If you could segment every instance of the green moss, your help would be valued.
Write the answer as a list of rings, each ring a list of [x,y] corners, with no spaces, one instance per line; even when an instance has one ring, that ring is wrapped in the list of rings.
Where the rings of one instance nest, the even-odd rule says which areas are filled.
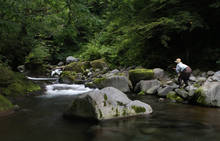
[[[126,116],[127,114],[127,113],[126,109],[123,109],[123,116]]]
[[[202,88],[201,87],[199,88],[195,91],[194,95],[196,98],[196,103],[201,104],[205,104],[206,103],[205,100],[206,97]]]
[[[65,71],[72,71],[78,73],[84,73],[85,71],[85,64],[82,62],[74,62],[69,64],[65,67]]]
[[[145,91],[141,91],[137,94],[140,95],[145,95]]]
[[[142,113],[146,112],[146,109],[144,107],[138,106],[134,106],[134,105],[130,107],[137,113]]]
[[[117,104],[120,106],[126,106],[126,104],[121,103],[123,102],[117,101]]]
[[[133,82],[131,83],[135,84],[141,80],[149,80],[154,78],[154,73],[152,69],[133,69],[135,70],[130,70],[129,73],[129,79]]]
[[[201,87],[200,86],[200,84],[196,83],[194,83],[193,86],[197,88]]]
[[[119,116],[119,112],[117,107],[116,109],[115,113],[116,111],[115,116],[118,117]]]
[[[101,119],[103,116],[102,112],[99,108],[99,115]]]
[[[12,103],[7,99],[4,97],[4,96],[0,95],[0,112],[6,111],[12,109],[13,107]]]
[[[91,60],[90,65],[91,65],[93,69],[104,69],[102,68],[107,67],[107,64],[104,59],[100,59],[92,61]]]
[[[66,78],[70,79],[70,80],[74,81],[76,77],[76,72],[72,71],[63,71],[61,75],[61,79],[65,77]]]
[[[104,106],[106,106],[107,105],[105,100],[104,102]]]
[[[105,80],[107,79],[103,77],[104,78],[95,78],[93,82],[95,84],[100,84]]]
[[[167,94],[167,98],[173,101],[181,102],[185,101],[173,91],[172,91]]]
[[[104,100],[106,101],[108,98],[106,94],[104,94]]]

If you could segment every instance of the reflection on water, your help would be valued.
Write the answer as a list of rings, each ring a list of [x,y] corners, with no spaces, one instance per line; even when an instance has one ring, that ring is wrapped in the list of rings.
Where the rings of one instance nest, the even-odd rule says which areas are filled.
[[[208,141],[220,141],[220,134],[218,134],[220,130],[220,109],[195,106],[181,104],[169,103],[165,101],[160,103],[157,98],[149,96],[141,97],[137,98],[151,105],[154,111],[154,113],[149,116],[107,121],[99,123],[90,123],[83,121],[70,121],[62,118],[62,113],[71,102],[75,95],[70,96],[59,96],[51,98],[37,97],[28,99],[19,103],[24,109],[22,111],[8,117],[0,117],[0,139],[3,141],[110,141],[114,140],[119,141]]]

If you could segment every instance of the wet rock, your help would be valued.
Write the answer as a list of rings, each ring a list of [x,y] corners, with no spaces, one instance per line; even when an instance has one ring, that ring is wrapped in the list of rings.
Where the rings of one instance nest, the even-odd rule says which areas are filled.
[[[215,106],[220,107],[220,82],[209,82],[207,81],[202,87],[196,90],[195,95],[197,95],[198,99],[197,97],[197,103],[204,105],[211,106]]]
[[[183,89],[175,89],[175,92],[180,96],[185,99],[188,97],[188,92],[187,92]]]
[[[182,98],[178,95],[177,94],[175,91],[170,91],[167,95],[166,97],[169,99],[173,102],[183,102],[184,101],[183,98]]]
[[[96,78],[93,82],[96,86],[96,87],[102,89],[100,88],[109,87],[113,87],[118,89],[123,92],[130,92],[130,88],[132,88],[132,85],[130,81],[127,77],[123,76],[115,75],[116,76],[104,77],[100,78]]]
[[[215,72],[213,71],[208,71],[207,74],[209,76],[211,76],[215,74]]]
[[[133,101],[129,99],[126,95],[117,89],[116,89],[112,87],[108,87],[101,90],[95,90],[91,92],[80,95],[79,95],[73,100],[72,104],[69,108],[65,114],[66,116],[71,117],[78,117],[82,118],[98,120],[102,120],[118,118],[141,115],[146,115],[152,113],[152,109],[149,105],[137,100]]]
[[[156,94],[158,89],[161,87],[159,85],[155,85],[157,86],[154,86],[150,88],[146,91],[146,94]]]
[[[134,90],[136,91],[134,92],[138,92],[143,91],[143,92],[152,94],[156,92],[154,92],[156,88],[156,91],[160,86],[161,85],[160,81],[159,81],[155,79],[156,80],[142,80],[136,85]],[[152,89],[149,91],[147,90]],[[152,88],[153,87],[155,88]]]
[[[191,98],[193,96],[195,92],[198,88],[197,88],[192,85],[189,85],[191,86],[188,86],[185,88],[188,92],[188,94]]]
[[[158,93],[158,96],[162,97],[166,97],[166,96],[169,92],[173,90],[173,88],[171,86],[167,86],[163,88],[159,88],[157,91]]]

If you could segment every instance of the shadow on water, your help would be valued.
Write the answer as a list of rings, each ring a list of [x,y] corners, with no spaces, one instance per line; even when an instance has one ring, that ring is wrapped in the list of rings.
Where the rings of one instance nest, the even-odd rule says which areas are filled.
[[[97,123],[88,122],[76,120],[65,120],[63,117],[63,113],[72,100],[76,96],[59,96],[51,98],[39,97],[28,98],[24,101],[17,102],[24,109],[19,112],[8,117],[0,117],[0,139],[3,141],[110,141],[114,140],[123,141],[178,141],[219,141],[220,137],[219,133],[220,129],[220,110],[216,108],[210,108],[180,104],[170,103],[166,101],[161,102],[160,103],[156,97],[148,96],[140,97],[136,98],[151,105],[154,111],[153,114],[143,117],[136,117],[124,119],[113,120]]]

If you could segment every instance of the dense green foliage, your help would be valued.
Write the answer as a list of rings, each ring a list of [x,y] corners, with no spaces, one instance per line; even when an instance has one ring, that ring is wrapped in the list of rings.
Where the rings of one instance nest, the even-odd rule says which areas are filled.
[[[14,69],[19,65],[24,64],[30,69],[36,70],[46,64],[55,64],[59,61],[70,55],[76,56],[86,60],[93,60],[103,58],[114,66],[123,65],[127,66],[132,65],[141,65],[149,68],[158,67],[167,68],[177,57],[181,57],[186,63],[194,67],[213,68],[215,69],[220,68],[220,51],[218,38],[219,34],[220,12],[220,0],[211,0],[192,1],[190,0],[129,0],[61,0],[57,1],[51,0],[0,0],[0,60],[9,65]]]
[[[9,110],[13,108],[13,106],[11,102],[3,96],[1,94],[0,96],[0,112]]]
[[[8,67],[1,64],[0,65],[0,90],[2,95],[9,96],[9,97],[14,96],[23,96],[29,94],[33,92],[38,91],[41,89],[38,85],[33,83],[32,81],[28,80],[21,74],[16,73],[10,70]]]

